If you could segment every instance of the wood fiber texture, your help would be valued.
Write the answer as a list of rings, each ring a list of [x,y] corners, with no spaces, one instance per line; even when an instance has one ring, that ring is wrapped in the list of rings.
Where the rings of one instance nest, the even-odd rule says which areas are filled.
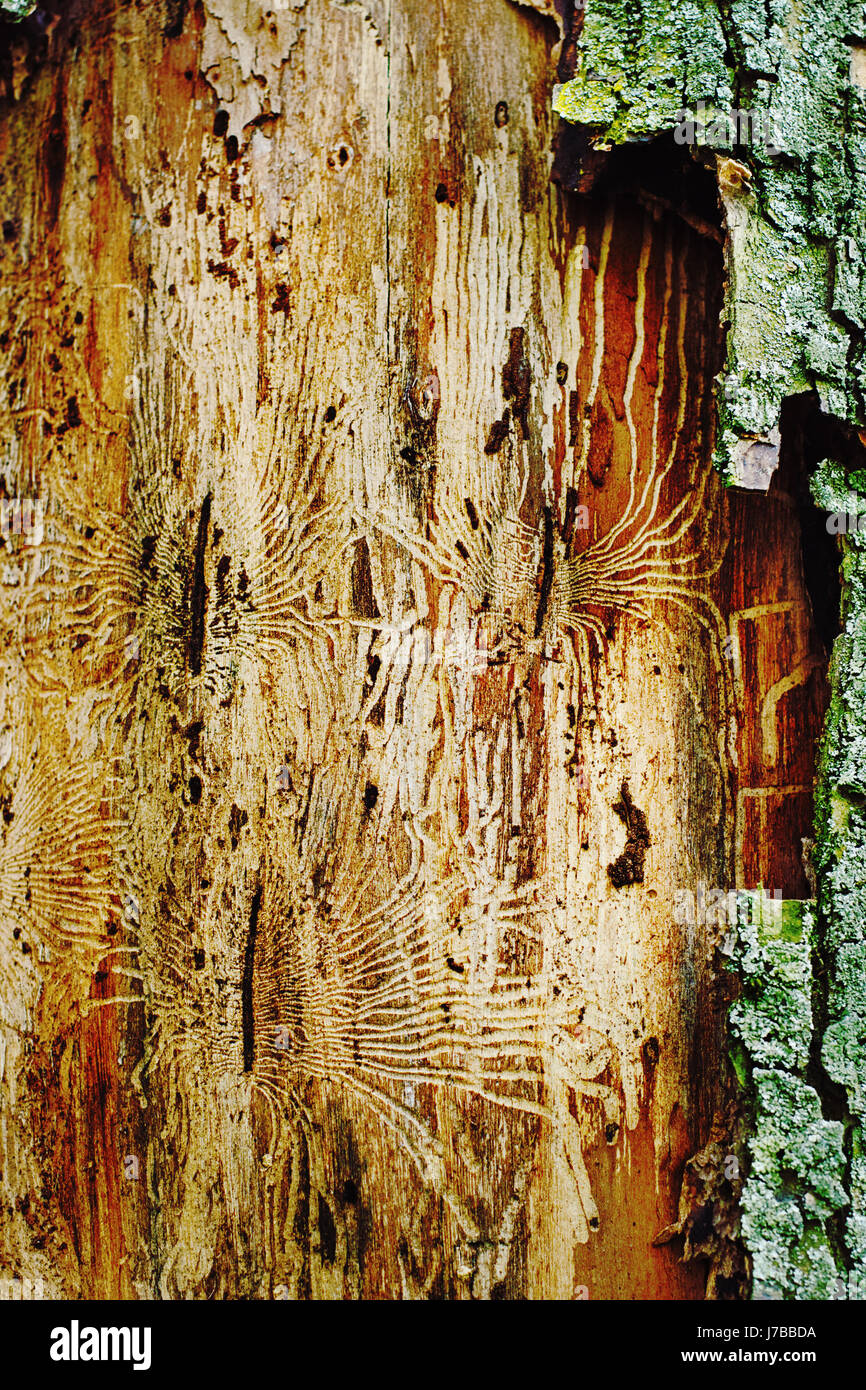
[[[51,32],[40,64],[18,57],[0,114],[2,469],[7,495],[44,499],[44,533],[3,538],[0,692],[0,1262],[7,1273],[43,1279],[48,1296],[144,1298],[703,1298],[708,1270],[654,1237],[676,1219],[684,1167],[725,1105],[723,925],[675,921],[677,889],[765,885],[805,897],[798,851],[811,812],[809,749],[825,698],[793,524],[781,492],[747,502],[728,495],[710,466],[722,277],[720,246],[674,213],[612,189],[581,199],[550,182],[556,24],[537,7],[512,4],[206,0],[197,7],[85,5]],[[794,849],[778,864],[761,847],[777,814]]]

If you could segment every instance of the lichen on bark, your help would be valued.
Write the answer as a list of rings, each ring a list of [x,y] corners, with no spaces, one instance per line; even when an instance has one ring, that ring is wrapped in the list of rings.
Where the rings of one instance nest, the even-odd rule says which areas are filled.
[[[817,942],[814,905],[809,902],[770,902],[762,894],[739,893],[738,926],[732,962],[743,980],[743,993],[730,1012],[735,1067],[746,1094],[750,1121],[749,1168],[742,1198],[742,1232],[753,1262],[753,1297],[760,1299],[828,1299],[837,1297],[847,1280],[847,1260],[838,1238],[839,1215],[847,1209],[845,1124],[824,1115],[821,1096],[812,1082],[812,1061],[817,1029],[813,1001],[815,954]]]
[[[866,1161],[863,1151],[866,1128],[866,981],[863,963],[866,956],[866,910],[863,905],[866,882],[866,534],[851,530],[841,539],[843,588],[842,629],[834,648],[831,669],[832,696],[822,744],[816,805],[816,856],[828,978],[826,1026],[821,1047],[821,1063],[830,1079],[844,1090],[850,1115],[849,1158],[850,1209],[845,1224],[845,1239],[851,1262],[849,1285],[862,1295],[866,1284]],[[822,509],[851,518],[866,513],[866,471],[845,472],[839,463],[824,461],[812,481],[813,497]]]

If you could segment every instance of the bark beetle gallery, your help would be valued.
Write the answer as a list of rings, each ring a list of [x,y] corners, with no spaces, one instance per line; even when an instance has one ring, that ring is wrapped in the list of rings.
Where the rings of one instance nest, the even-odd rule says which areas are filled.
[[[77,4],[16,26],[2,105],[2,474],[6,497],[41,499],[41,533],[4,534],[0,703],[2,1075],[0,1260],[56,1298],[694,1298],[743,1295],[748,1271],[735,1226],[743,1123],[727,1050],[726,1013],[735,985],[718,951],[726,926],[673,912],[677,893],[699,883],[812,897],[802,842],[811,832],[814,743],[826,707],[826,654],[812,615],[795,519],[800,457],[789,447],[766,497],[727,490],[712,466],[723,281],[721,232],[634,178],[579,193],[551,180],[555,22],[536,6],[456,0],[434,18],[414,0],[364,6],[207,0],[199,6]]]

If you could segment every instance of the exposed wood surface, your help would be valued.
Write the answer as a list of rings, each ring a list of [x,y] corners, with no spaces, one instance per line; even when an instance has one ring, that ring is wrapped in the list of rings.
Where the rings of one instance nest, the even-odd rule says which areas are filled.
[[[156,7],[89,9],[1,111],[3,477],[8,495],[46,498],[44,538],[7,538],[2,590],[0,1259],[5,1271],[41,1277],[53,1297],[702,1298],[707,1269],[652,1239],[675,1219],[683,1171],[725,1100],[723,924],[674,920],[678,889],[746,885],[806,896],[799,838],[808,832],[812,744],[823,710],[822,662],[802,577],[796,517],[783,498],[729,496],[710,466],[721,278],[721,248],[674,214],[610,191],[580,201],[550,182],[554,22],[511,3],[273,5],[207,0],[167,39]]]

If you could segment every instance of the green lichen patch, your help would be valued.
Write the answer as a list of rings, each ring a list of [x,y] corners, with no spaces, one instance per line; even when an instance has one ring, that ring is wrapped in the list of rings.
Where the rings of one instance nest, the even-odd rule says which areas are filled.
[[[830,1298],[835,1296],[840,1270],[827,1227],[828,1219],[849,1205],[844,1180],[843,1124],[823,1118],[819,1096],[802,1080],[779,1069],[758,1069],[753,1074],[756,1102],[756,1126],[749,1145],[751,1165],[743,1195],[742,1230],[753,1257],[753,1298]]]
[[[863,1135],[866,1130],[866,534],[858,531],[841,536],[843,589],[842,630],[836,641],[831,662],[831,698],[819,760],[819,784],[816,799],[816,868],[818,872],[826,980],[826,1021],[821,1046],[821,1062],[829,1078],[844,1090],[850,1115],[850,1212],[845,1223],[845,1239],[851,1262],[850,1280],[866,1289],[866,1164],[863,1157]],[[816,501],[828,510],[865,511],[866,479],[862,473],[847,473],[840,465],[825,461],[818,469],[812,491]]]
[[[731,962],[743,981],[742,995],[729,1012],[738,1079],[748,1098],[752,1121],[749,1145],[750,1167],[742,1198],[742,1232],[753,1259],[753,1297],[758,1298],[836,1298],[838,1280],[847,1277],[846,1265],[836,1246],[835,1223],[851,1204],[846,1182],[845,1124],[824,1116],[821,1097],[809,1077],[816,1028],[813,1010],[814,974],[817,927],[814,903],[788,901],[777,904],[758,893],[739,893],[737,935]]]

